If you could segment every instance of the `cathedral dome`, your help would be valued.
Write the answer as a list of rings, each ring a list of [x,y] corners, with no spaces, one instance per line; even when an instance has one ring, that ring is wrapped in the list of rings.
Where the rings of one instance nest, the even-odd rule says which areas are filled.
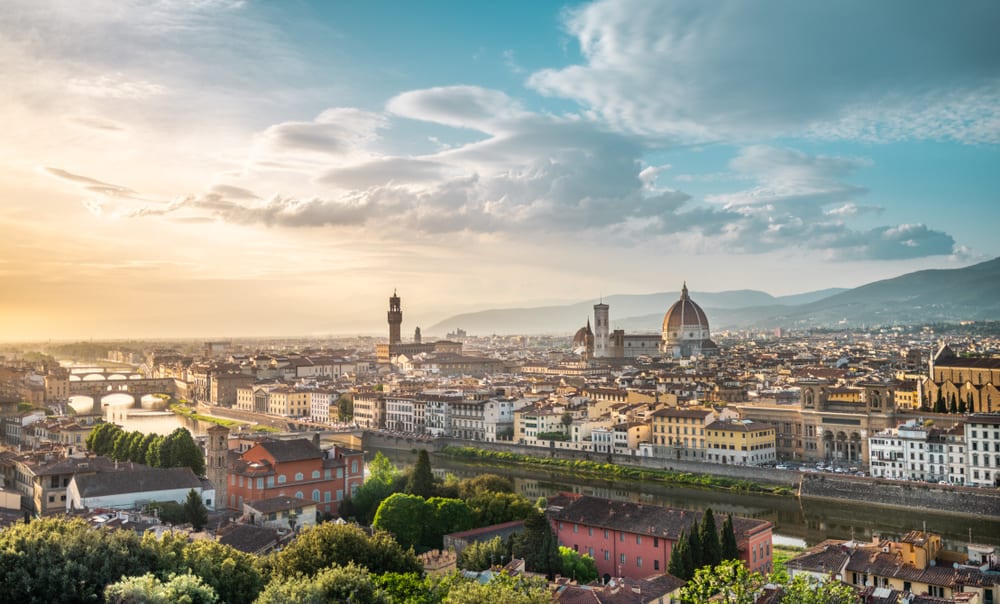
[[[575,349],[579,348],[592,349],[594,340],[594,335],[590,325],[589,318],[587,324],[587,325],[579,329],[574,336],[573,341],[573,348]]]
[[[674,303],[664,316],[662,327],[663,334],[671,334],[670,337],[679,339],[692,338],[700,339],[707,336],[709,325],[706,315],[699,305],[690,299],[685,282],[680,299]],[[701,333],[703,329],[706,333],[704,337]],[[690,332],[690,337],[684,332]],[[692,329],[699,333],[693,333]]]

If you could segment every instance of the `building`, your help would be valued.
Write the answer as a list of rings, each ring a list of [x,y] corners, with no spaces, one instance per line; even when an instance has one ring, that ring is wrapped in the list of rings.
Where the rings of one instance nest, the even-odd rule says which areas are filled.
[[[667,356],[675,358],[684,358],[703,355],[710,356],[718,354],[718,347],[710,338],[710,331],[707,317],[701,307],[690,298],[685,282],[682,288],[680,299],[672,305],[665,315],[662,324],[661,351]]]
[[[136,467],[117,471],[75,475],[66,488],[65,511],[101,508],[120,509],[136,509],[147,503],[172,501],[183,504],[191,490],[195,491],[209,509],[214,506],[215,494],[214,487],[209,481],[198,478],[189,467],[163,468]]]
[[[775,463],[777,459],[775,444],[775,429],[771,425],[745,420],[730,419],[713,422],[705,428],[706,460],[717,463],[754,466]]]
[[[267,528],[295,530],[314,526],[318,515],[316,502],[294,497],[280,496],[243,503],[243,517],[253,525]]]
[[[389,309],[387,314],[389,329],[389,346],[401,343],[401,327],[402,321],[401,300],[394,289],[393,295],[389,299]]]
[[[609,305],[602,302],[594,305],[594,315],[595,319],[594,328],[594,347],[593,354],[594,358],[605,358],[611,356],[609,334]]]
[[[966,419],[965,428],[965,441],[967,456],[966,483],[976,486],[991,487],[1000,486],[1000,413],[985,413],[971,415]]]
[[[242,510],[245,503],[281,496],[307,499],[315,503],[319,512],[333,515],[337,513],[341,502],[362,484],[364,467],[362,452],[336,447],[324,451],[308,439],[266,440],[255,445],[240,455],[238,460],[230,465],[228,477],[228,509]]]
[[[944,550],[939,535],[912,530],[897,541],[880,539],[876,534],[870,542],[840,541],[825,541],[787,562],[786,566],[791,576],[802,574],[814,577],[832,577],[863,590],[881,590],[885,593],[895,592],[895,602],[932,602],[936,604],[994,604],[1000,597],[1000,576],[997,572],[993,547],[968,544],[966,552]]]
[[[797,404],[786,404],[774,400],[735,405],[743,418],[775,426],[776,449],[779,460],[822,461],[860,467],[869,463],[868,435],[896,427],[897,423],[893,382],[862,382],[849,395],[834,387],[826,379],[798,379],[795,385],[799,388]]]
[[[205,453],[205,475],[214,486],[216,493],[214,504],[216,510],[225,509],[228,483],[227,476],[229,461],[229,428],[214,423],[206,430]]]
[[[579,495],[559,495],[551,498],[547,514],[560,545],[594,558],[598,571],[606,581],[613,577],[641,578],[666,571],[672,551],[682,533],[689,532],[701,522],[702,513],[633,502],[609,500]],[[771,571],[772,524],[767,521],[734,517],[733,522],[741,558],[750,570],[765,573]]]
[[[707,453],[706,428],[717,420],[736,419],[736,412],[728,408],[715,409],[708,407],[668,407],[651,413],[651,435],[650,442],[642,446],[643,455],[663,458],[697,460],[705,460]]]
[[[212,404],[224,407],[232,407],[236,405],[238,392],[238,388],[249,388],[256,380],[255,376],[241,373],[212,373],[209,388],[209,399]]]
[[[872,476],[891,479],[928,481],[935,482],[946,481],[950,482],[949,444],[944,431],[929,427],[917,420],[912,420],[895,428],[878,432],[869,438],[869,468]]]
[[[381,429],[385,427],[385,416],[386,410],[385,401],[385,397],[382,392],[374,391],[368,391],[364,392],[358,392],[353,395],[353,420],[359,427],[370,429]]]
[[[947,345],[942,345],[930,361],[930,375],[922,384],[924,407],[933,407],[940,399],[949,409],[954,405],[959,412],[966,411],[972,413],[989,413],[1000,410],[1000,358],[960,357]]]

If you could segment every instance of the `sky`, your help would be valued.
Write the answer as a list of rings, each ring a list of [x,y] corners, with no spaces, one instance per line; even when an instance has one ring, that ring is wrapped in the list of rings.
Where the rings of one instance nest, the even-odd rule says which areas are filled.
[[[925,268],[956,268],[1000,256],[996,227],[1000,198],[1000,4],[992,0],[956,3],[906,0],[824,2],[632,0],[584,2],[343,2],[200,0],[4,0],[0,13],[0,340],[384,334],[387,299],[395,289],[402,297],[404,334],[458,312],[582,301],[613,294],[676,291],[685,279],[693,292],[756,289],[779,295],[861,284]]]

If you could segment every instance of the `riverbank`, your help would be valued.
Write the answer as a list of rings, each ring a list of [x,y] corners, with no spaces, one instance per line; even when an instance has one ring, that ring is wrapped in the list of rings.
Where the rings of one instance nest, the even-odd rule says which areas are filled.
[[[473,443],[454,439],[438,438],[430,441],[393,434],[365,432],[365,448],[383,448],[405,450],[429,448],[446,457],[449,447],[468,448],[485,452],[471,455],[467,458],[500,467],[511,464],[571,476],[621,480],[627,482],[684,486],[725,491],[770,494],[805,501],[838,503],[849,502],[885,509],[905,509],[966,518],[1000,518],[1000,490],[911,482],[903,482],[821,473],[809,474],[788,470],[653,458],[630,455],[602,455],[553,447],[530,447],[513,443]]]

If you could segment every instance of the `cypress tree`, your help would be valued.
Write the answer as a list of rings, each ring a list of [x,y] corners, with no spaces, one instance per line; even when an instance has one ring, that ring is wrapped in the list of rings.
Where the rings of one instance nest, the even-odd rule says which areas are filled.
[[[687,536],[691,573],[693,577],[695,571],[705,565],[704,556],[701,546],[701,542],[697,524],[691,526],[691,531]]]
[[[700,528],[701,553],[702,557],[702,566],[709,565],[715,567],[722,561],[722,554],[718,531],[711,508],[707,508],[703,516]]]
[[[407,493],[427,498],[434,496],[433,474],[432,473],[428,454],[426,449],[420,449],[417,460],[406,486]]]
[[[687,534],[682,532],[672,550],[670,558],[668,562],[667,571],[672,575],[686,581],[690,579],[693,575],[693,566],[691,563],[689,541]]]
[[[939,389],[937,396],[934,407],[934,412],[939,413],[946,413],[947,411],[946,405],[942,394]]]
[[[721,539],[721,551],[723,560],[739,559],[739,554],[737,542],[734,529],[732,516],[730,513],[724,522]]]

